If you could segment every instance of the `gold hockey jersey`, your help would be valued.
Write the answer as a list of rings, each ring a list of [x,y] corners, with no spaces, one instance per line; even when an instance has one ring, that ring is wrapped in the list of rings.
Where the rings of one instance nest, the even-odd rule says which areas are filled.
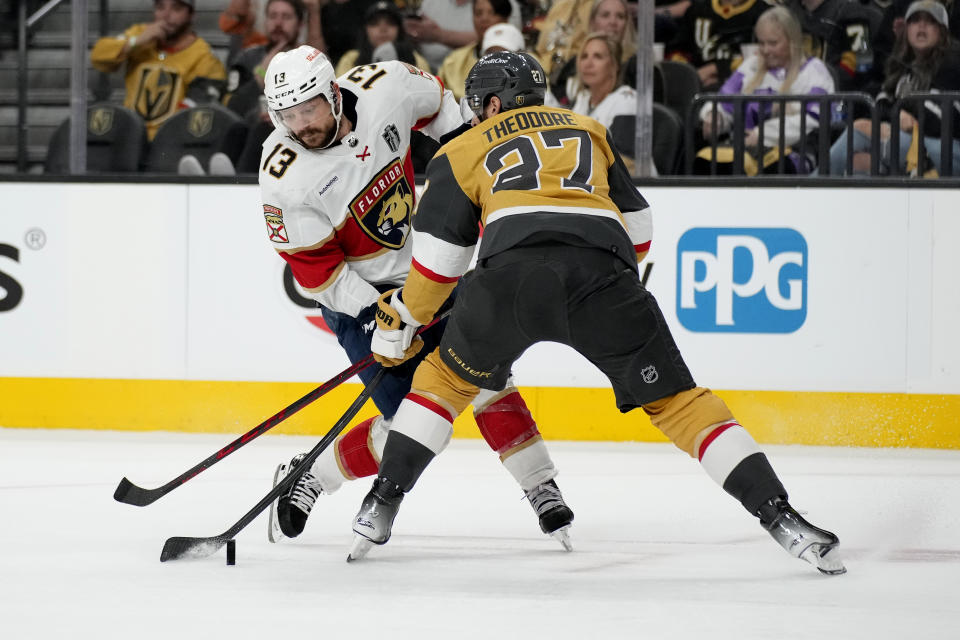
[[[651,236],[650,209],[633,184],[627,170],[613,146],[606,128],[591,118],[562,109],[537,106],[507,111],[483,122],[441,148],[428,167],[426,185],[413,222],[413,257],[411,273],[402,297],[416,319],[425,322],[468,267],[478,241],[480,260],[523,243],[547,241],[608,249],[634,268],[649,249]]]
[[[145,30],[147,24],[138,24],[130,27],[119,37],[103,37],[96,42],[91,52],[91,63],[95,69],[105,72],[115,72],[125,61],[126,65],[125,77],[126,91],[124,105],[138,112],[143,118],[147,128],[148,138],[152,140],[159,126],[179,109],[187,106],[184,102],[192,83],[201,79],[218,82],[225,81],[226,73],[223,65],[205,40],[198,38],[186,48],[173,52],[158,49],[154,43],[134,49],[123,58],[123,50],[129,40],[138,36]],[[202,96],[205,100],[217,99],[219,95]]]

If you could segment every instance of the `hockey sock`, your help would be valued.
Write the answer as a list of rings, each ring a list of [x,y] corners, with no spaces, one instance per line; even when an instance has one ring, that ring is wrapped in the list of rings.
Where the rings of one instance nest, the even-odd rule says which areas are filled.
[[[448,445],[453,432],[452,423],[456,414],[444,401],[429,394],[410,391],[401,403],[393,419],[383,452],[379,476],[388,478],[400,486],[406,492],[410,490],[430,461]]]
[[[501,461],[525,492],[554,478],[557,472],[537,427],[521,395],[512,386],[486,400],[482,391],[473,402],[480,407],[475,410],[475,419],[481,434],[489,446],[500,455]]]
[[[314,463],[312,471],[326,495],[337,491],[345,480],[351,480],[376,474],[379,467],[379,455],[383,449],[390,423],[381,416],[375,416],[353,427],[336,441],[333,446],[327,448]]]
[[[699,446],[699,459],[707,474],[728,493],[738,500],[751,515],[757,516],[760,505],[770,499],[778,496],[786,498],[787,493],[766,457],[757,444],[745,429],[734,420],[715,426]]]
[[[417,441],[401,433],[391,431],[388,436],[384,451],[384,458],[379,471],[378,477],[388,479],[400,487],[405,493],[410,491],[425,469],[436,455],[431,450]]]

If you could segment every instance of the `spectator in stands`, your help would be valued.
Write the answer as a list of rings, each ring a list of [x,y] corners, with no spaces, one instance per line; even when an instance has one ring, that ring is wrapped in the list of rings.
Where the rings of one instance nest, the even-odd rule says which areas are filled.
[[[622,58],[618,61],[620,66],[627,65],[632,71],[620,75],[631,86],[635,85],[636,68],[635,64],[636,36],[634,25],[626,0],[594,0],[589,16],[589,31],[577,36],[579,44],[570,58],[561,65],[556,65],[550,77],[550,90],[559,105],[569,106],[578,88],[575,79],[579,59],[582,52],[582,45],[590,34],[604,33],[618,43]]]
[[[359,48],[359,33],[363,18],[371,5],[375,4],[376,0],[319,0],[321,4],[321,13],[322,31],[326,47],[325,52],[332,63],[335,65],[346,51]]]
[[[221,31],[230,36],[230,47],[227,60],[229,65],[239,52],[250,47],[266,44],[268,40],[267,36],[263,34],[263,13],[259,11],[260,3],[256,0],[231,0],[219,17],[218,22]]]
[[[875,72],[872,37],[879,29],[882,15],[878,7],[856,0],[792,0],[791,7],[800,19],[805,38],[805,52],[823,60],[834,73],[840,91],[864,91],[874,94],[879,86],[879,77],[883,75]]]
[[[220,15],[219,24],[222,31],[232,36],[230,51],[228,57],[228,67],[233,67],[236,62],[236,57],[242,52],[261,45],[268,45],[268,49],[275,44],[278,36],[276,18],[271,22],[269,17],[271,1],[267,2],[263,12],[259,14],[257,0],[232,0],[227,9]],[[321,27],[320,8],[321,0],[299,0],[297,8],[294,12],[299,16],[296,39],[306,38],[304,42],[322,51],[326,48]],[[266,68],[267,61],[262,66]]]
[[[359,47],[348,51],[342,56],[336,66],[336,75],[340,76],[353,67],[383,60],[399,60],[429,71],[429,64],[423,56],[415,50],[403,27],[403,19],[399,9],[391,2],[380,0],[368,9],[360,33]]]
[[[755,29],[760,52],[747,58],[723,85],[718,93],[760,95],[785,94],[825,94],[835,91],[832,75],[820,59],[806,56],[802,49],[802,30],[794,14],[784,6],[767,9],[760,17]],[[747,150],[744,161],[744,169],[750,176],[774,164],[779,158],[777,148],[767,153],[767,149],[778,146],[780,129],[779,109],[768,103],[747,103],[744,120],[744,143]],[[784,124],[785,145],[793,145],[800,141],[801,119],[806,119],[806,132],[813,132],[819,124],[819,105],[810,102],[802,111],[800,103],[787,103]],[[717,127],[713,126],[713,103],[707,102],[699,113],[703,136],[707,140],[714,140],[724,134],[730,134],[734,118],[733,103],[719,103],[717,110]],[[811,161],[802,150],[798,152],[787,151],[790,156],[784,169],[791,173],[809,173]],[[718,171],[727,172],[733,159],[732,150],[729,146],[717,147]],[[695,164],[695,173],[708,172],[712,148],[701,149]],[[761,126],[764,134],[764,149],[758,149]]]
[[[469,25],[474,13],[474,7],[471,0],[423,0],[416,13],[405,20],[404,28],[417,45],[418,49],[429,62],[431,70],[438,73],[446,58],[454,49],[477,44],[479,39],[475,29],[463,31],[464,26]],[[521,13],[517,0],[508,0],[511,7],[509,14],[499,9],[498,14],[509,15],[509,23],[522,30]]]
[[[905,27],[905,15],[909,6],[915,0],[875,0],[881,7],[883,16],[877,32],[873,36],[873,49],[875,60],[875,69],[881,79],[886,68],[886,62],[892,52],[897,37]],[[940,0],[947,9],[950,32],[954,38],[960,40],[960,3],[955,0]]]
[[[260,97],[263,93],[265,70],[270,62],[277,53],[291,50],[300,45],[299,39],[307,14],[307,9],[304,0],[268,0],[265,7],[265,18],[264,25],[268,38],[267,42],[244,49],[236,58],[229,70],[227,87],[229,95],[225,102],[228,107],[242,117],[256,118],[262,111],[260,107]]]
[[[892,133],[889,121],[896,116],[899,121],[899,151],[898,166],[902,169],[913,169],[907,166],[907,154],[915,137],[923,136],[923,145],[937,172],[941,171],[941,115],[939,106],[924,103],[924,131],[918,131],[918,104],[905,103],[902,110],[896,114],[889,112],[893,102],[912,93],[923,92],[960,92],[960,47],[949,31],[949,19],[946,8],[935,0],[918,0],[910,4],[905,15],[905,26],[898,35],[892,52],[888,60],[881,93],[878,97],[878,107],[888,109],[881,127],[882,160],[889,168],[890,158],[889,141]],[[865,173],[869,170],[872,127],[869,118],[854,121],[852,173]],[[830,173],[836,175],[845,173],[847,164],[847,130],[832,146],[830,153]],[[953,128],[953,163],[955,174],[960,166],[960,104],[955,102],[952,110]]]
[[[703,92],[716,91],[733,72],[732,66],[738,59],[741,44],[751,42],[755,26],[761,14],[770,7],[771,0],[693,0],[683,17],[674,39],[666,45],[666,59],[688,62],[697,68]]]
[[[607,33],[595,32],[587,35],[576,60],[577,73],[574,82],[577,88],[573,96],[571,111],[590,116],[609,128],[616,115],[635,115],[637,104],[636,90],[622,83],[621,45]]]
[[[654,37],[655,42],[665,43],[670,41],[675,36],[682,17],[691,4],[691,0],[656,0],[655,5],[655,14]]]
[[[464,86],[467,75],[479,58],[483,37],[488,28],[496,24],[507,23],[512,13],[513,8],[509,0],[473,0],[472,18],[474,30],[474,40],[468,44],[452,51],[445,58],[437,74],[446,88],[452,91],[456,99],[460,99],[464,93]]]
[[[637,108],[637,91],[622,82],[622,52],[620,43],[605,32],[595,32],[587,35],[577,57],[576,64],[577,72],[572,85],[576,87],[573,96],[571,111],[590,116],[609,129],[612,125],[615,117],[621,115],[635,117]],[[633,159],[623,154],[623,159],[632,174],[633,168]]]
[[[194,0],[156,0],[154,4],[154,22],[131,25],[122,35],[100,38],[91,51],[91,61],[94,68],[103,72],[112,73],[125,66],[126,95],[124,105],[137,111],[144,119],[151,140],[162,123],[179,109],[205,102],[218,101],[223,92],[226,73],[223,64],[213,53],[208,43],[197,35],[193,28]]]
[[[578,54],[587,35],[596,32],[605,32],[620,42],[625,59],[634,54],[636,49],[635,14],[625,0],[606,1],[602,0],[560,0],[554,4],[544,20],[536,47],[536,53],[539,59],[545,61],[544,70],[549,74],[551,87],[564,87],[568,78],[575,74]],[[559,101],[565,104],[566,90],[554,90]]]

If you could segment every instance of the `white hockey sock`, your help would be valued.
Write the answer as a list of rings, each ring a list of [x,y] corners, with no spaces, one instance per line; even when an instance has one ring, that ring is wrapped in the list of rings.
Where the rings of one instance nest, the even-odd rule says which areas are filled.
[[[524,491],[528,492],[538,485],[546,483],[556,477],[557,471],[549,454],[545,444],[540,436],[536,436],[523,446],[514,451],[502,460],[503,465],[515,479]]]
[[[707,437],[700,446],[699,453],[700,462],[707,473],[722,488],[727,478],[737,465],[747,457],[761,451],[758,445],[746,430],[738,422],[730,421],[717,426]]]

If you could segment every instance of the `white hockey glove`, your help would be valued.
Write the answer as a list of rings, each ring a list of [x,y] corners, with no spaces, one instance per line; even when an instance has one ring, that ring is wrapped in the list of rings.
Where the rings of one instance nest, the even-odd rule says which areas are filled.
[[[387,367],[397,366],[417,354],[423,346],[423,340],[415,334],[420,325],[412,316],[402,301],[400,293],[402,289],[394,289],[383,294],[379,297],[377,312],[377,328],[372,338],[371,349],[377,362]]]

